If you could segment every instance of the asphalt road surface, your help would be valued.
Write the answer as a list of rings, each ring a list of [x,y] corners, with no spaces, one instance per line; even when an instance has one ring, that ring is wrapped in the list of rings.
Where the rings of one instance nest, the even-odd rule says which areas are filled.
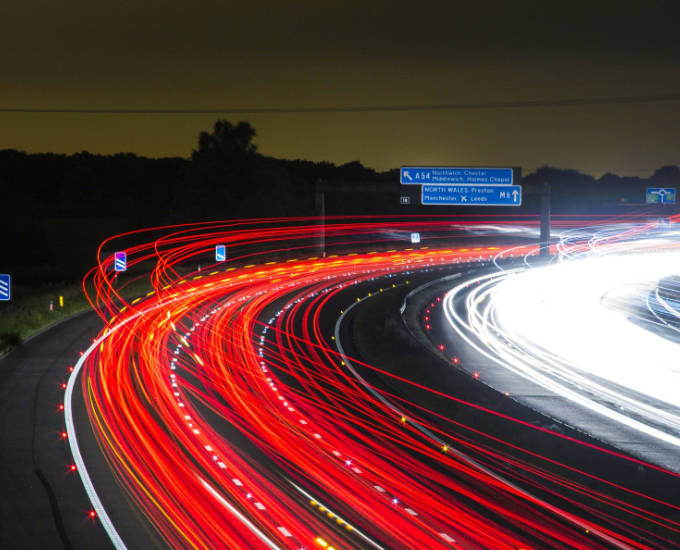
[[[59,410],[61,383],[66,380],[69,366],[77,359],[79,351],[84,348],[99,329],[99,322],[93,312],[71,318],[39,334],[5,356],[0,361],[0,548],[69,548],[68,528],[64,525],[64,515],[57,505],[57,492],[66,489],[71,493],[73,506],[84,510],[88,507],[78,479],[68,473],[68,456],[65,443],[60,439],[62,421]],[[98,531],[97,526],[84,522],[79,532],[86,538]],[[86,520],[86,513],[79,515]],[[55,476],[58,487],[53,483]]]

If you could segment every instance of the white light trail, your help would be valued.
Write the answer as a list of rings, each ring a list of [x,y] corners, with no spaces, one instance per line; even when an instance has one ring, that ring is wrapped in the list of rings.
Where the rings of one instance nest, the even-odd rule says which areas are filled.
[[[658,239],[620,240],[620,231],[610,229],[593,234],[587,241],[561,242],[561,262],[552,265],[489,275],[458,285],[447,294],[444,301],[446,316],[453,329],[478,351],[499,365],[582,407],[672,445],[680,447],[680,343],[650,330],[648,326],[634,320],[649,307],[649,313],[667,324],[650,306],[649,296],[653,296],[666,316],[677,316],[677,311],[659,294],[658,283],[663,279],[680,273],[680,255],[673,241]],[[639,234],[639,228],[625,227],[626,237]]]

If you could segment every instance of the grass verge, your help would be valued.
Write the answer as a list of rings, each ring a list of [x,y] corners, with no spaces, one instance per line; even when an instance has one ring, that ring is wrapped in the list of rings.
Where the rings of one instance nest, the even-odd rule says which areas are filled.
[[[8,302],[0,302],[0,356],[20,345],[33,334],[49,325],[74,314],[86,311],[91,307],[86,298],[81,285],[72,283],[35,287],[14,286],[12,290],[12,300]],[[130,298],[141,295],[149,291],[151,287],[147,281],[139,280],[126,287],[122,292],[123,297]]]

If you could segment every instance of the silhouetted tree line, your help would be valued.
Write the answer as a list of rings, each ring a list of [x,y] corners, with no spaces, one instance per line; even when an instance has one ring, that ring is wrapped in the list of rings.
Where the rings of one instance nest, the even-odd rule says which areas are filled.
[[[389,175],[378,173],[355,161],[338,167],[332,163],[277,159],[259,154],[254,141],[257,132],[247,121],[234,124],[219,119],[211,132],[200,132],[197,147],[189,159],[179,158],[150,159],[127,153],[112,155],[96,155],[84,152],[71,155],[55,154],[28,154],[14,150],[0,150],[0,236],[0,270],[9,270],[15,273],[25,267],[22,279],[36,281],[74,279],[92,265],[98,243],[110,235],[136,228],[197,221],[235,218],[314,215],[314,184],[319,178],[373,181],[388,181]]]
[[[134,228],[186,222],[235,218],[306,215],[315,214],[314,187],[315,181],[392,182],[395,187],[394,195],[339,194],[327,202],[328,214],[405,212],[398,204],[398,171],[377,172],[356,161],[337,166],[329,162],[277,159],[260,154],[254,142],[256,131],[249,123],[217,120],[211,132],[201,132],[191,157],[150,159],[127,153],[112,155],[95,155],[85,152],[70,155],[56,154],[28,154],[14,150],[0,150],[0,234],[6,236],[1,245],[0,269],[21,265],[28,266],[37,279],[68,279],[81,274],[91,264],[97,244],[108,235]],[[644,190],[647,185],[680,187],[680,171],[675,165],[660,168],[650,179],[620,177],[610,173],[597,178],[574,171],[543,167],[523,179],[527,189],[548,180],[553,185],[553,212],[593,213],[614,212],[621,208],[644,202]],[[535,211],[535,199],[528,199],[521,210]],[[430,213],[443,211],[424,209]]]
[[[598,178],[572,170],[564,170],[547,167],[542,167],[523,178],[523,184],[530,187],[548,181],[551,185],[551,196],[552,210],[557,213],[592,214],[611,214],[624,213],[632,208],[639,208],[645,205],[647,187],[673,187],[680,188],[680,170],[676,165],[661,167],[649,178],[631,177],[621,177],[611,173],[606,173]]]

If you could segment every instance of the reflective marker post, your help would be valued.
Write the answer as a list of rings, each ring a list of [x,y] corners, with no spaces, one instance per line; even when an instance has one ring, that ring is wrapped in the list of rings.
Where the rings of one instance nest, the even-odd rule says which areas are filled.
[[[11,301],[11,274],[0,274],[0,301]]]
[[[114,257],[114,270],[117,272],[122,272],[126,271],[127,265],[127,259],[126,252],[122,251],[118,251],[120,252],[115,252]]]
[[[218,262],[222,262],[226,260],[226,246],[224,245],[216,245],[215,252],[215,260]]]

